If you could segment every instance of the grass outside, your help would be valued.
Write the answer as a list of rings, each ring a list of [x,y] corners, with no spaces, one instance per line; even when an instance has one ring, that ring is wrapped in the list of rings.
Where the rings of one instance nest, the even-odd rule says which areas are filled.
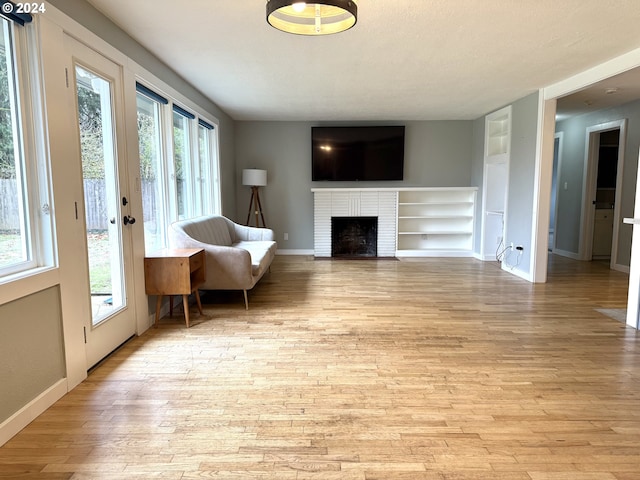
[[[0,268],[6,267],[11,264],[22,260],[22,252],[20,235],[16,233],[0,232]]]
[[[109,241],[107,231],[100,231],[98,232],[90,232],[87,237],[89,249],[89,264],[90,272],[91,292],[95,294],[111,294],[111,277],[110,264]],[[0,269],[11,264],[22,260],[22,254],[21,239],[19,233],[0,232]]]
[[[107,231],[100,231],[98,232],[89,232],[87,236],[89,253],[89,262],[91,290],[91,294],[106,294],[111,295],[112,291],[110,260],[109,238]]]

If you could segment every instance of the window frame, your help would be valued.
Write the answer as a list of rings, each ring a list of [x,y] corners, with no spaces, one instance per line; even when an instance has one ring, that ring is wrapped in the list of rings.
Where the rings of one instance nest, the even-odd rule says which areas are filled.
[[[215,151],[217,132],[215,127],[202,119],[198,119],[198,124],[196,128],[198,139],[198,149],[197,178],[196,191],[197,195],[196,199],[200,215],[215,214],[220,214],[217,201],[214,194],[216,190],[216,170],[214,167]],[[201,140],[200,136],[201,132],[205,134],[205,144],[203,149],[200,144]],[[205,159],[201,158],[204,151],[205,153]]]
[[[53,216],[51,169],[47,147],[47,130],[45,120],[44,100],[36,28],[33,22],[22,26],[0,17],[7,25],[10,42],[13,72],[8,72],[11,94],[16,105],[13,125],[15,149],[20,157],[21,169],[17,169],[16,180],[21,186],[21,228],[25,229],[24,246],[26,259],[0,268],[0,284],[11,282],[48,268],[57,266],[56,243]],[[20,170],[21,178],[17,178]]]
[[[194,118],[184,113],[190,113],[173,103],[171,129],[173,146],[171,159],[172,165],[172,194],[175,204],[173,210],[175,220],[185,220],[193,217],[193,207],[194,181],[193,171],[194,153],[194,145],[193,124]],[[183,140],[188,145],[183,145],[182,152],[181,165],[183,180],[183,191],[179,192],[178,186],[179,182],[177,171],[176,130],[175,121],[179,119],[183,128],[181,136]],[[181,198],[179,193],[182,193],[183,208],[181,212],[180,206]]]
[[[158,150],[155,162],[157,180],[157,193],[159,197],[156,201],[157,216],[159,220],[167,218],[168,206],[167,201],[169,189],[168,184],[169,173],[167,167],[166,140],[165,142],[166,130],[166,111],[169,109],[167,100],[157,94],[157,98],[148,93],[154,93],[149,89],[143,85],[141,86],[148,91],[137,89],[136,94],[136,113],[138,113],[138,97],[148,101],[153,106],[154,114],[154,118],[157,123],[154,129],[154,135],[158,136],[153,140]],[[149,252],[166,246],[167,230],[167,223],[159,221],[157,234],[158,240],[152,245],[148,245],[146,235],[146,229],[143,229],[145,237],[144,241],[145,251]],[[143,196],[143,184],[144,180],[140,174],[140,192]],[[144,202],[143,200],[142,210],[144,226]],[[139,130],[137,128],[138,140],[138,146],[140,141]],[[137,169],[140,170],[140,164]]]

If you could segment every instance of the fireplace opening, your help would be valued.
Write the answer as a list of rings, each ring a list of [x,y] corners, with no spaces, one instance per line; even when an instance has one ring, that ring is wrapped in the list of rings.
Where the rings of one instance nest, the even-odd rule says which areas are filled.
[[[331,217],[331,253],[332,257],[360,258],[371,257],[377,257],[377,241],[378,217]]]

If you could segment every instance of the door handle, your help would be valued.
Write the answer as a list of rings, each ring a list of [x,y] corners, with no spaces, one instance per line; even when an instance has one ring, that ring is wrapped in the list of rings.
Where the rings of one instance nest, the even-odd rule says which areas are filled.
[[[135,218],[128,215],[127,215],[123,217],[123,221],[124,225],[134,224],[136,220]]]

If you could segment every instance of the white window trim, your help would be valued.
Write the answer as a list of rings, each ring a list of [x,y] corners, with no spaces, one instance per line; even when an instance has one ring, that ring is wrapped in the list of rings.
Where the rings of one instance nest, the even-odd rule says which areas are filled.
[[[0,269],[0,285],[12,282],[55,267],[57,263],[53,216],[53,209],[51,171],[47,145],[47,132],[45,116],[42,80],[42,66],[40,61],[37,34],[39,30],[36,17],[33,22],[24,27],[14,27],[11,45],[13,50],[13,71],[10,77],[10,88],[15,89],[13,93],[18,103],[17,121],[19,129],[14,124],[14,136],[19,139],[20,145],[19,153],[24,160],[24,178],[17,179],[24,191],[21,207],[21,223],[26,230],[28,255],[28,260],[16,263]],[[14,77],[16,84],[12,85]]]

